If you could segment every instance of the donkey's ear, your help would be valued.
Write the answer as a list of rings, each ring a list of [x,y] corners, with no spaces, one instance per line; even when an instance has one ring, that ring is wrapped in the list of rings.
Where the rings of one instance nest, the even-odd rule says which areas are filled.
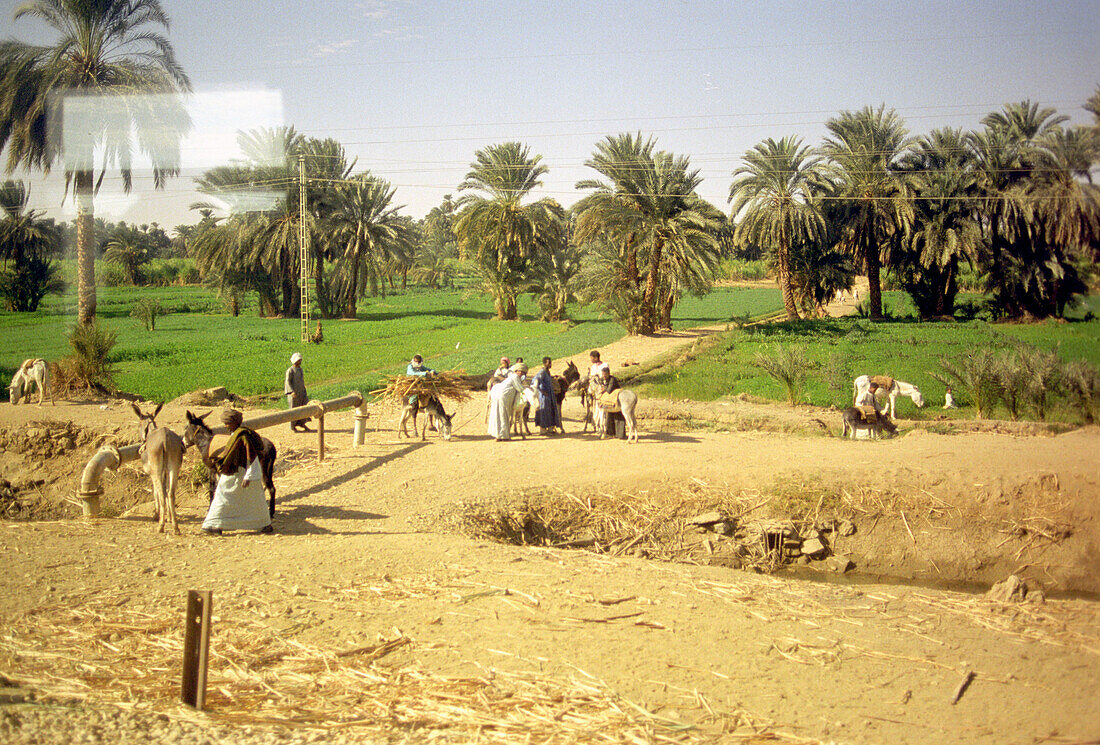
[[[208,411],[208,412],[200,416],[196,417],[199,422],[205,423],[204,421],[212,412],[213,411]]]
[[[135,414],[140,418],[144,417],[139,407],[134,403],[130,401],[130,405]]]
[[[164,403],[159,403],[149,417],[154,419],[159,413],[163,407]]]

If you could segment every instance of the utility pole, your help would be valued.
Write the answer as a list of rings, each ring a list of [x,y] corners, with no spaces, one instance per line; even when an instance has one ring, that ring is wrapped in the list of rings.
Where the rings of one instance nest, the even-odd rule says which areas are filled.
[[[310,337],[310,308],[309,297],[310,263],[311,254],[309,250],[308,239],[306,195],[305,154],[299,154],[299,236],[300,258],[300,305],[301,327],[301,342],[308,342]]]

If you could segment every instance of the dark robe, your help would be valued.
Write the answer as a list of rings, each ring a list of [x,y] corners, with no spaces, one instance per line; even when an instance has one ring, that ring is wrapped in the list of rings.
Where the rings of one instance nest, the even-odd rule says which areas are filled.
[[[555,389],[554,378],[546,368],[542,368],[536,376],[534,381],[539,401],[539,408],[536,414],[535,421],[536,425],[543,428],[561,428],[562,424],[560,411]]]

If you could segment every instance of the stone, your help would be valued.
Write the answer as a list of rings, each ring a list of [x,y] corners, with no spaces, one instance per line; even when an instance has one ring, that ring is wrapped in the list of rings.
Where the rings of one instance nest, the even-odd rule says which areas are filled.
[[[856,530],[856,525],[847,519],[838,520],[835,526],[835,532],[840,535],[846,537],[855,534]]]
[[[710,526],[714,524],[725,520],[725,516],[721,513],[716,511],[704,513],[686,521],[691,525],[704,526]]]
[[[727,520],[723,520],[713,524],[712,529],[715,533],[725,536],[729,536],[733,535],[735,531],[733,523]]]
[[[994,585],[986,594],[987,599],[1002,603],[1015,602],[1020,602],[1024,600],[1027,594],[1027,589],[1026,585],[1018,576],[1013,574],[1002,582]]]
[[[1045,603],[1045,596],[1041,589],[1036,588],[1034,589],[1029,589],[1024,599],[1025,603],[1030,603],[1041,604]]]
[[[830,556],[825,559],[825,564],[828,569],[836,573],[842,574],[852,569],[854,565],[848,556],[842,554]]]
[[[802,554],[810,556],[817,556],[825,552],[825,547],[821,540],[815,538],[811,538],[803,541],[801,545],[801,550]]]

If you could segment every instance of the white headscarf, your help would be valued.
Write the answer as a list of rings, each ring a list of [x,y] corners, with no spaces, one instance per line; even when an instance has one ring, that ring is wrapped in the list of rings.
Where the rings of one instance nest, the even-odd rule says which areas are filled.
[[[292,365],[303,360],[302,355],[298,352],[294,352],[290,358],[290,362]]]

